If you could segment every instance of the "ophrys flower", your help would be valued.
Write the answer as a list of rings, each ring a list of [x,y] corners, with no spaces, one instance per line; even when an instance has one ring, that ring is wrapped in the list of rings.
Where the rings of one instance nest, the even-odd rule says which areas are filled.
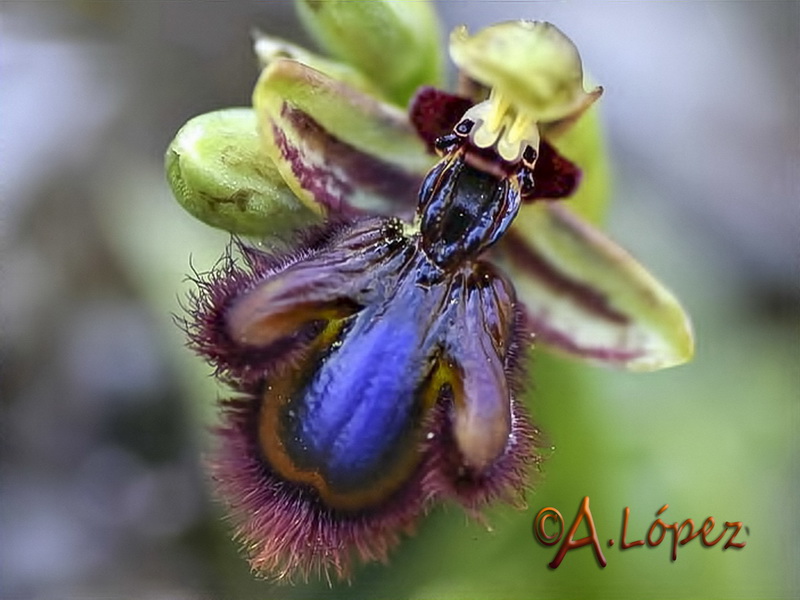
[[[523,382],[520,359],[534,332],[544,342],[581,357],[635,369],[652,369],[682,362],[691,354],[691,337],[685,316],[673,297],[627,255],[565,208],[543,202],[573,194],[580,170],[558,152],[558,142],[602,91],[584,92],[581,60],[573,44],[551,24],[515,21],[490,27],[473,37],[457,29],[450,48],[463,76],[460,96],[421,87],[406,113],[391,103],[436,74],[394,58],[387,63],[387,84],[375,78],[374,65],[354,69],[261,37],[258,42],[268,61],[254,90],[254,110],[223,111],[191,121],[178,135],[168,154],[168,173],[179,200],[198,217],[236,233],[289,240],[289,247],[266,252],[240,242],[240,261],[228,256],[222,267],[199,280],[187,325],[191,344],[240,395],[226,403],[220,446],[212,468],[256,569],[278,575],[319,571],[347,577],[354,559],[381,560],[433,502],[452,499],[474,514],[492,500],[519,501],[535,451],[535,435],[517,395]],[[341,36],[341,22],[383,5],[381,20],[403,13],[401,3],[330,3],[302,4],[320,36],[341,54],[360,56]],[[369,24],[363,23],[366,47],[377,40]],[[400,17],[394,25],[407,34]]]

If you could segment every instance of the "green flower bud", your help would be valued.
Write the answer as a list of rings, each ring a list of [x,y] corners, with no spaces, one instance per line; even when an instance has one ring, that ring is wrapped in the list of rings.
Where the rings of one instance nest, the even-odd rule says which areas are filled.
[[[387,98],[403,107],[417,88],[422,85],[438,85],[442,77],[443,61],[439,46],[438,24],[434,8],[426,1],[401,2],[386,0],[353,1],[349,0],[296,0],[298,12],[304,24],[321,45],[336,57],[355,66],[383,90]]]
[[[233,233],[265,237],[288,238],[295,231],[317,222],[320,218],[295,197],[271,161],[262,150],[255,113],[251,108],[233,108],[210,113],[193,118],[181,128],[167,150],[165,159],[167,178],[173,193],[182,207],[204,223]]]

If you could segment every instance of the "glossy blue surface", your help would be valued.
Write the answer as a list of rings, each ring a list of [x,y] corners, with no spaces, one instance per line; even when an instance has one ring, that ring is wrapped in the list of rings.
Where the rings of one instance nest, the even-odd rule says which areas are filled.
[[[421,416],[421,410],[418,406],[417,389],[426,370],[426,358],[420,347],[425,335],[420,333],[420,323],[413,313],[413,305],[393,303],[392,311],[379,315],[377,310],[366,311],[355,317],[352,327],[342,338],[342,343],[327,356],[301,396],[295,408],[297,416],[293,427],[297,444],[292,452],[299,463],[318,468],[328,481],[335,486],[348,487],[367,483],[397,459],[400,453],[397,448],[413,430]]]

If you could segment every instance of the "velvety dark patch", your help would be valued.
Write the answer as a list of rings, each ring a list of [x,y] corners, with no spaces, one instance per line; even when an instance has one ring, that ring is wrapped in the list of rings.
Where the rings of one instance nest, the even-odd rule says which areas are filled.
[[[443,91],[433,87],[426,86],[420,88],[412,99],[409,106],[409,118],[421,139],[425,142],[429,152],[434,154],[436,138],[450,134],[465,113],[473,104],[470,99]],[[527,202],[539,199],[558,199],[571,196],[580,181],[580,169],[573,163],[558,153],[556,149],[547,140],[541,139],[539,149],[539,155],[533,171],[534,186],[532,192],[523,196],[523,200]],[[493,148],[482,149],[469,145],[469,152],[486,164],[499,161]],[[515,167],[509,164],[504,170],[509,174],[514,173]]]
[[[409,117],[419,136],[426,144],[429,152],[434,154],[435,148],[435,142],[438,137],[449,134],[465,113],[474,104],[470,99],[449,93],[431,86],[423,86],[417,91],[409,103]]]
[[[533,173],[534,185],[531,193],[523,196],[523,201],[527,202],[538,199],[558,199],[568,197],[573,193],[580,181],[581,171],[576,165],[558,153],[554,147],[542,138],[539,148],[539,155],[534,167]]]

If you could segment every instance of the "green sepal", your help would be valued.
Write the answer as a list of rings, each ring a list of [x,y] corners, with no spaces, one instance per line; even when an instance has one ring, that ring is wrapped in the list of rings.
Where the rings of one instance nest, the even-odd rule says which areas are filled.
[[[362,92],[380,97],[383,92],[367,76],[349,64],[328,58],[280,38],[266,34],[255,29],[252,33],[254,51],[262,69],[268,66],[277,59],[286,58],[298,61],[337,80],[347,84]]]
[[[410,124],[404,111],[353,88],[299,62],[287,59],[278,59],[264,69],[254,90],[253,101],[265,150],[295,194],[317,212],[356,210],[382,214],[405,214],[413,212],[419,183],[434,161]]]
[[[527,307],[532,329],[537,332],[537,342],[585,360],[636,371],[651,371],[684,363],[692,357],[694,349],[692,329],[688,317],[674,296],[643,267],[604,234],[560,205],[536,203],[523,207],[511,229],[500,243],[499,259],[514,281],[518,296]]]
[[[591,107],[576,120],[556,135],[546,134],[546,138],[560,153],[578,166],[581,172],[580,182],[573,194],[563,202],[566,207],[588,221],[596,225],[602,223],[607,209],[612,185],[610,163],[604,140],[599,108],[595,105]]]

